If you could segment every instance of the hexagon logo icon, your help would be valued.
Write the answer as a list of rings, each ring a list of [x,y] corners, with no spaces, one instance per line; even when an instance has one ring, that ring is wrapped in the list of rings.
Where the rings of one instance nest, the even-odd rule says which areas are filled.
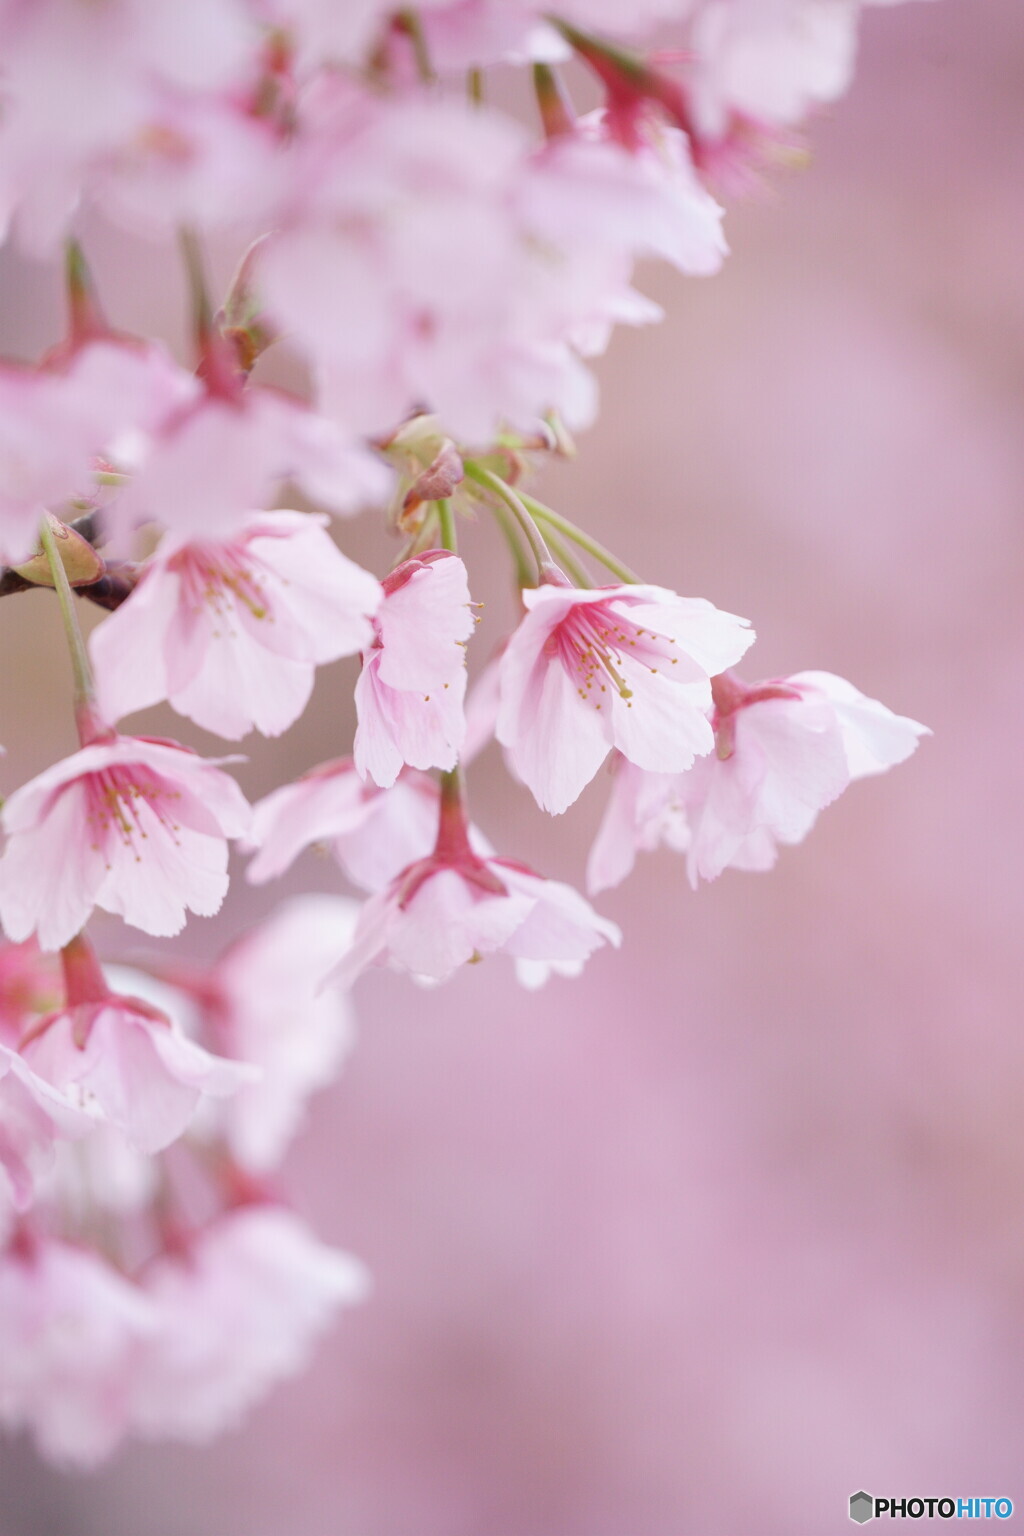
[[[850,1496],[849,1507],[849,1518],[857,1523],[862,1524],[873,1518],[873,1506],[874,1502],[872,1496],[862,1490]]]

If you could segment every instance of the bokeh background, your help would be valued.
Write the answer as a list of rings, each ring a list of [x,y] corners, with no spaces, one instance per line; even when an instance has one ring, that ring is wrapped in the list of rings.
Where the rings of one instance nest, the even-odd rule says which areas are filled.
[[[440,991],[421,991],[384,972],[358,984],[361,1041],[337,1087],[319,1098],[284,1173],[288,1191],[325,1237],[365,1257],[377,1280],[372,1303],[343,1318],[304,1377],[283,1387],[238,1430],[208,1448],[130,1446],[94,1477],[53,1472],[20,1443],[0,1448],[0,1536],[822,1536],[847,1529],[848,1494],[1012,1497],[1024,1516],[1024,1047],[1021,1020],[1021,593],[1024,576],[1024,10],[1018,0],[944,0],[868,12],[854,92],[811,126],[812,164],[729,214],[732,259],[713,281],[644,274],[670,316],[659,329],[619,335],[601,366],[604,411],[573,464],[547,473],[539,490],[655,579],[754,618],[760,637],[748,676],[827,667],[935,730],[909,765],[853,788],[769,877],[731,873],[694,896],[672,854],[643,857],[631,882],[599,903],[626,931],[624,952],[596,956],[582,980],[525,995],[497,961],[469,969]],[[8,788],[72,747],[65,661],[52,602],[33,594],[0,607],[0,713]],[[564,819],[547,820],[505,779],[493,747],[471,778],[476,815],[496,843],[555,875],[578,881],[606,789],[600,781]],[[182,338],[179,277],[163,260],[98,227],[85,232],[114,320]],[[249,741],[243,784],[255,795],[347,746],[353,664],[324,671],[311,710],[281,742]],[[58,333],[56,276],[4,257],[2,350],[32,357]],[[337,887],[329,864],[310,855],[286,883],[254,893],[239,880],[220,919],[188,929],[192,952],[210,956],[288,890]],[[512,612],[503,578],[478,576],[489,604],[477,662]],[[346,549],[377,568],[391,551],[367,519],[340,530]],[[467,530],[466,556],[478,571],[499,553],[490,529]],[[136,939],[111,919],[99,932],[110,957],[132,958]],[[172,727],[209,752],[219,744],[177,721]]]

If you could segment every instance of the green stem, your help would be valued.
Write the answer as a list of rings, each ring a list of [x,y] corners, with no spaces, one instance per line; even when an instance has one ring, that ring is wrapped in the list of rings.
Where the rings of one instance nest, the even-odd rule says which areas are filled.
[[[503,502],[493,501],[489,508],[504,536],[514,562],[517,586],[520,591],[536,585],[536,575],[531,562],[523,548],[519,533],[519,525],[511,516]]]
[[[44,517],[40,527],[40,541],[48,563],[57,595],[71,660],[74,684],[74,702],[78,717],[95,712],[95,691],[91,667],[79,623],[67,574],[60,556],[48,517]]]
[[[529,544],[537,566],[537,573],[542,583],[555,566],[547,545],[537,525],[520,496],[499,476],[472,460],[464,460],[464,469],[466,476],[501,500],[513,514]]]
[[[624,584],[641,584],[641,578],[627,566],[620,561],[599,542],[559,513],[525,493],[520,493],[522,501],[531,515],[571,541],[603,565]]]
[[[548,64],[535,63],[533,67],[533,83],[539,111],[546,136],[550,139],[572,133],[576,121],[574,111],[558,75]]]
[[[446,499],[438,499],[436,503],[439,523],[439,534],[441,547],[453,553],[457,553],[457,535],[454,515],[450,501]]]
[[[594,584],[590,577],[576,558],[569,547],[553,530],[549,528],[547,536],[552,551],[561,566],[571,578],[575,585],[582,589],[591,589]]]
[[[470,103],[475,106],[483,105],[485,98],[483,69],[476,67],[469,70],[467,76],[467,94]]]

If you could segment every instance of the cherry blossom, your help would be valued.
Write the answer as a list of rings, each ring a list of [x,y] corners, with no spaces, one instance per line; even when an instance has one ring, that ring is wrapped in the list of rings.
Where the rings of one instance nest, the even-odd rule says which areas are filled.
[[[317,372],[320,409],[349,429],[388,433],[417,401],[438,412],[448,431],[471,442],[488,441],[502,421],[529,428],[547,411],[556,409],[572,428],[588,424],[595,410],[595,389],[572,344],[573,334],[624,281],[617,253],[612,262],[582,240],[561,251],[532,223],[522,193],[530,175],[528,144],[520,127],[490,108],[468,109],[452,101],[403,99],[383,103],[347,82],[331,82],[307,109],[294,209],[258,255],[259,278],[271,316],[302,348]]]
[[[5,0],[0,10],[0,35],[5,63],[5,111],[0,146],[0,204],[7,219],[15,215],[20,239],[35,254],[47,253],[61,237],[92,177],[125,150],[159,129],[166,95],[219,93],[255,74],[259,38],[244,0],[184,0],[172,9],[143,0],[120,0],[98,7],[48,0],[26,6],[15,0]]]
[[[300,1370],[338,1308],[363,1300],[369,1285],[364,1267],[346,1254],[318,1243],[292,1213],[274,1206],[249,1206],[228,1212],[189,1241],[185,1254],[159,1257],[143,1275],[143,1291],[160,1319],[134,1377],[131,1411],[132,1425],[139,1434],[202,1441],[235,1423],[277,1381]]]
[[[195,384],[158,344],[133,345],[102,337],[79,347],[52,365],[33,369],[9,364],[0,366],[0,558],[14,564],[29,557],[36,546],[39,524],[47,509],[93,492],[97,458],[115,455],[139,433],[154,429],[193,395]]]
[[[0,862],[0,920],[8,937],[18,942],[35,933],[43,949],[59,949],[78,932],[96,904],[153,935],[171,935],[181,930],[187,910],[204,916],[217,912],[228,886],[226,838],[241,836],[247,829],[250,810],[236,783],[213,761],[205,761],[175,743],[115,736],[95,742],[49,768],[13,793],[4,804],[1,821],[8,841]]]
[[[715,878],[727,867],[761,871],[774,866],[778,845],[802,842],[822,810],[855,779],[884,771],[908,758],[928,729],[860,693],[845,680],[828,673],[805,672],[748,686],[728,672],[713,679],[715,752],[698,760],[686,774],[648,774],[623,761],[618,763],[608,807],[588,862],[588,889],[593,893],[619,883],[631,871],[636,852],[666,845],[686,854],[691,885]]]
[[[97,1119],[119,1130],[136,1150],[150,1154],[161,1150],[181,1135],[204,1096],[228,1097],[257,1074],[246,1064],[216,1058],[185,1036],[168,1016],[139,999],[111,994],[89,944],[80,937],[65,947],[62,957],[66,982],[66,1006],[62,1011],[38,1022],[22,1045],[22,1056],[39,1077]]]
[[[143,1347],[156,1330],[158,1313],[153,1301],[91,1250],[51,1239],[12,1243],[0,1257],[0,1418],[10,1430],[28,1428],[44,1454],[59,1463],[90,1468],[108,1456],[126,1431]]]
[[[558,815],[576,799],[614,746],[638,767],[657,772],[683,771],[714,746],[713,732],[706,717],[711,701],[710,677],[738,660],[755,638],[744,621],[702,599],[685,599],[661,587],[637,585],[581,590],[550,584],[522,593],[527,613],[510,640],[500,662],[501,699],[496,734],[509,753],[514,769],[544,809]]]
[[[386,495],[390,481],[385,467],[351,437],[297,401],[275,390],[257,387],[243,388],[238,380],[229,379],[205,390],[162,423],[159,430],[136,440],[122,457],[122,466],[135,472],[108,512],[109,525],[122,541],[129,530],[140,523],[156,522],[187,539],[229,539],[240,535],[253,510],[269,504],[283,480],[292,480],[332,512],[347,513]]]
[[[251,514],[234,538],[218,542],[166,535],[128,600],[93,632],[90,641],[101,708],[106,718],[115,719],[167,698],[177,711],[223,737],[238,738],[254,727],[266,735],[278,735],[294,722],[310,699],[316,666],[356,652],[372,638],[370,618],[380,602],[381,590],[376,580],[340,553],[325,530],[326,517],[287,511]]]
[[[458,775],[449,775],[442,783],[438,829],[433,853],[404,869],[387,888],[371,896],[362,909],[350,944],[328,979],[348,985],[370,964],[384,964],[427,981],[441,982],[465,963],[491,953],[503,953],[526,965],[526,984],[537,985],[551,969],[567,969],[572,975],[597,947],[621,942],[618,928],[600,917],[573,888],[537,875],[524,866],[478,850],[471,839]]]
[[[431,551],[417,559],[404,562],[384,579],[384,598],[375,617],[375,641],[366,654],[355,695],[359,721],[353,750],[357,772],[386,788],[394,784],[404,763],[417,768],[453,769],[465,735],[464,701],[466,682],[464,647],[475,628],[465,566],[459,558],[441,551]]]
[[[864,0],[568,0],[553,13],[536,0],[177,0],[0,0],[0,236],[47,258],[71,231],[112,224],[179,254],[189,295],[194,374],[152,337],[116,332],[100,312],[77,238],[66,240],[67,332],[37,364],[0,363],[0,595],[45,587],[66,632],[80,749],[8,795],[0,822],[0,1419],[58,1462],[92,1467],[129,1434],[202,1441],[235,1422],[273,1383],[301,1367],[339,1308],[366,1295],[363,1266],[319,1241],[273,1198],[272,1181],[314,1093],[333,1080],[355,1038],[348,987],[373,964],[433,985],[486,956],[506,955],[523,987],[573,975],[621,934],[572,887],[497,852],[468,817],[465,770],[493,735],[542,809],[560,815],[610,759],[611,797],[587,867],[590,893],[619,884],[641,851],[665,845],[685,855],[692,884],[732,867],[766,870],[848,784],[907,759],[926,730],[826,672],[744,683],[731,671],[754,639],[746,619],[636,578],[620,557],[525,488],[595,418],[598,390],[587,364],[619,324],[644,325],[662,311],[633,286],[638,262],[654,256],[689,277],[714,275],[726,255],[722,209],[708,187],[738,190],[814,109],[848,85]],[[253,811],[224,765],[169,741],[121,736],[107,723],[161,702],[223,738],[284,733],[309,701],[317,667],[359,653],[355,739],[292,784],[277,779]],[[146,969],[102,968],[83,929],[97,906],[160,939],[219,909],[228,888],[228,840],[241,841],[253,887],[286,873],[306,847],[322,845],[367,900],[299,895],[245,928],[213,965],[147,951]],[[507,546],[521,604],[466,706],[466,649],[476,623],[468,573],[479,592],[495,587],[481,551]],[[339,550],[328,521],[376,504],[394,544],[380,582]],[[537,114],[504,112],[486,70],[528,65]],[[583,74],[605,104],[580,117],[572,100]],[[78,615],[90,601],[110,613],[85,642]],[[207,278],[224,259],[238,264],[225,293]],[[679,49],[656,51],[667,24]]]
[[[303,850],[314,844],[328,844],[353,884],[374,892],[389,884],[404,867],[431,852],[437,828],[439,801],[436,783],[424,775],[405,768],[391,789],[382,790],[360,778],[351,757],[319,765],[293,783],[279,787],[254,806],[251,832],[242,845],[244,851],[257,850],[246,874],[252,884],[261,884],[284,873]]]
[[[853,778],[879,772],[910,757],[926,727],[890,711],[833,674],[811,672],[748,687],[728,675],[715,682],[716,755],[698,766],[685,791],[692,836],[686,855],[691,884],[714,878],[728,865],[745,869],[768,869],[775,863],[777,844],[796,844],[806,836],[821,809],[833,801]]]
[[[549,968],[576,967],[606,942],[617,946],[621,938],[617,927],[601,917],[570,887],[498,858],[451,862],[431,858],[409,868],[387,890],[371,897],[363,908],[350,946],[331,978],[349,984],[370,964],[383,964],[435,982],[446,980],[463,964],[488,954],[503,953],[520,962],[534,962],[524,971],[529,983],[536,985]]]

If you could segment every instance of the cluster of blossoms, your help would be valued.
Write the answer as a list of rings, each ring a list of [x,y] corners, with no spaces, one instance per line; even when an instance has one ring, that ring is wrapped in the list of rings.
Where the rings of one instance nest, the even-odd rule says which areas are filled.
[[[527,489],[531,471],[593,419],[596,395],[587,362],[618,323],[647,323],[659,311],[631,286],[636,260],[654,254],[690,275],[713,274],[726,254],[718,195],[753,181],[810,109],[847,86],[861,4],[848,0],[568,0],[555,15],[527,0],[428,0],[415,10],[359,0],[0,0],[0,219],[21,250],[43,259],[64,246],[69,316],[65,339],[37,363],[0,362],[0,595],[52,586],[69,636],[80,750],[7,795],[0,822],[0,1420],[30,1429],[46,1455],[89,1465],[129,1434],[202,1439],[234,1420],[272,1381],[296,1368],[337,1308],[366,1291],[359,1263],[318,1243],[269,1184],[312,1091],[332,1078],[350,1034],[347,989],[374,963],[440,983],[469,961],[504,954],[525,987],[575,973],[620,931],[575,890],[498,851],[468,817],[464,768],[491,737],[543,812],[564,813],[608,761],[611,795],[586,873],[591,896],[623,880],[640,850],[665,843],[685,854],[690,881],[767,867],[851,781],[909,757],[923,729],[825,671],[744,683],[734,671],[755,638],[745,618],[645,581]],[[250,856],[249,881],[279,877],[308,845],[326,843],[364,899],[297,898],[201,972],[173,959],[147,973],[103,968],[84,932],[95,906],[160,939],[219,909],[228,888],[229,841]],[[222,759],[117,729],[122,718],[158,702],[226,740],[283,733],[307,706],[318,665],[359,657],[352,751],[249,806]],[[180,366],[157,339],[118,332],[103,315],[76,233],[83,212],[180,247],[192,294],[196,369]],[[475,627],[472,574],[457,552],[460,525],[491,517],[516,571],[518,608],[507,640],[467,690],[467,652]],[[380,580],[340,552],[329,519],[384,505],[397,557]],[[488,104],[488,68],[530,66],[539,133]],[[259,359],[278,338],[301,358],[311,386],[303,399],[262,382]],[[219,310],[208,297],[202,248],[212,238],[237,243],[239,270]],[[579,117],[559,72],[568,60],[600,87],[602,107]],[[74,591],[109,611],[84,645]]]

